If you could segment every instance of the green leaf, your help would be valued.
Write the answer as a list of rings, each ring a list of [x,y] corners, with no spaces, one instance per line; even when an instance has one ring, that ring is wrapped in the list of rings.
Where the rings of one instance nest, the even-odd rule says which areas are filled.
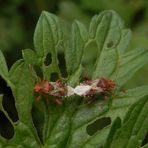
[[[0,94],[0,109],[4,114],[13,126],[13,124],[14,124],[12,120],[9,116],[6,110],[4,109],[3,104],[3,95]]]
[[[147,95],[148,95],[148,86],[143,86],[139,87],[132,89],[127,90],[125,93],[121,93],[117,96],[115,96],[115,99],[114,99],[110,108],[110,112],[107,113],[106,116],[110,116],[113,120],[118,116],[122,119],[125,115],[129,107],[130,106],[140,99],[141,98]]]
[[[106,144],[105,142],[104,148],[110,148],[111,143],[115,134],[118,128],[119,129],[121,126],[121,120],[118,116],[113,123],[111,127],[110,132],[108,135],[107,139],[106,140]]]
[[[118,67],[120,57],[125,51],[129,43],[131,34],[130,30],[126,29],[125,30],[122,22],[118,16],[114,11],[104,11],[106,12],[102,12],[99,16],[94,16],[91,22],[89,30],[90,37],[95,39],[97,43],[98,49],[98,54],[96,62],[94,67],[93,78],[100,77],[111,77],[112,73],[114,73],[116,70],[117,65]]]
[[[133,50],[121,56],[121,60],[120,58],[118,62],[119,63],[117,67],[115,72],[113,73],[111,77],[116,80],[118,85],[121,86],[127,82],[127,80],[129,80],[135,73],[137,71],[142,67],[148,62],[148,50],[146,49],[136,49],[134,50]]]
[[[40,62],[41,60],[43,74],[45,79],[50,79],[50,74],[54,72],[57,72],[59,75],[59,68],[58,66],[57,51],[58,53],[57,49],[59,45],[62,40],[62,33],[60,29],[60,22],[56,16],[47,12],[43,11],[39,19],[35,30],[34,37],[34,43],[35,49],[39,58]],[[50,53],[52,58],[52,62],[50,65],[46,66],[44,63],[46,59],[47,54],[48,54]]]
[[[79,147],[87,147],[87,145],[91,140],[92,137],[94,138],[92,139],[96,141],[96,137],[95,139],[94,137],[96,134],[91,136],[89,135],[88,134],[86,128],[87,130],[87,126],[91,124],[102,116],[107,112],[109,108],[108,103],[107,103],[103,101],[96,101],[96,103],[92,105],[88,106],[90,105],[84,104],[79,106],[78,111],[77,109],[73,115],[72,120],[71,126],[72,125],[69,138],[68,139],[66,147],[68,148]],[[98,141],[96,145],[99,145],[100,142],[102,142],[102,139]],[[105,137],[103,132],[103,134],[99,134],[102,136],[103,139]],[[105,131],[105,133],[106,135],[108,131]],[[99,133],[103,131],[101,129],[101,131]]]
[[[17,122],[19,123],[15,124],[15,133],[12,139],[10,140],[6,140],[5,138],[5,142],[4,140],[3,145],[1,142],[0,144],[2,144],[2,148],[15,148],[17,147],[24,148],[28,147],[26,148],[41,148],[41,145],[38,143],[37,142],[29,128],[23,123],[21,122]]]
[[[81,76],[82,72],[82,65],[81,65],[84,52],[87,45],[89,43],[87,30],[86,29],[84,25],[77,21],[76,21],[72,24],[71,39],[69,42],[69,48],[65,48],[65,53],[66,65],[69,76],[67,83],[72,86],[77,85],[75,84],[79,83],[79,77]]]
[[[3,107],[2,102],[3,97],[4,96],[0,95],[0,110],[4,113],[7,118],[11,123],[14,128],[14,135],[11,140],[4,139],[4,138],[0,136],[0,147],[5,148],[3,147],[10,148],[8,147],[14,148],[19,146],[23,148],[28,147],[28,148],[32,148],[36,147],[39,148],[39,144],[40,145],[35,138],[31,131],[29,127],[19,121],[17,123],[13,123],[13,122],[9,116],[8,114]]]
[[[80,67],[76,70],[78,71],[74,71],[76,72],[70,76],[67,82],[67,84],[71,85],[69,86],[74,86],[79,83],[79,80],[83,70],[82,66],[80,64]]]
[[[141,144],[144,137],[148,129],[147,122],[148,124],[148,114],[147,116],[148,108],[148,101],[147,97],[144,97],[134,104],[131,107],[126,115],[124,119],[123,125],[121,127],[116,133],[112,142],[111,147],[111,148],[115,148],[120,146],[122,148],[134,148],[132,147],[138,148]]]
[[[12,88],[14,97],[15,97],[17,112],[18,110],[19,118],[20,120],[26,122],[30,122],[30,110],[31,110],[33,99],[33,94],[32,90],[33,90],[34,81],[30,76],[28,68],[23,64],[25,63],[21,63],[10,76],[11,83],[12,82],[15,86],[15,88]],[[23,107],[21,106],[25,106],[25,108]],[[29,119],[25,119],[28,118],[29,118]],[[19,82],[18,80],[19,78]],[[29,77],[26,77],[27,76]]]
[[[97,59],[94,67],[93,78],[100,77],[110,77],[116,81],[119,86],[121,86],[129,80],[135,73],[138,70],[145,64],[148,62],[147,55],[148,57],[148,50],[144,49],[136,49],[126,53],[125,52],[130,40],[130,36],[131,36],[130,30],[126,29],[124,29],[122,21],[120,19],[116,13],[112,11],[102,12],[99,16],[94,16],[91,22],[90,27],[89,33],[91,38],[96,40],[98,47],[98,57]]]
[[[54,15],[50,13],[43,11],[39,19],[35,30],[34,37],[34,43],[35,49],[40,57],[41,57],[45,58],[46,54],[50,52],[53,54],[53,59],[55,56],[55,47],[61,38],[61,33],[59,29],[60,29],[59,22],[58,18]]]
[[[114,11],[104,11],[106,12],[102,12],[99,16],[94,16],[91,22],[89,30],[90,37],[95,39],[97,43],[98,49],[98,54],[96,62],[94,67],[93,78],[105,76],[103,77],[109,77],[112,72],[114,71],[116,64],[118,60],[118,47],[121,41],[122,44],[122,31],[124,31],[123,23],[122,22],[118,16]],[[128,30],[127,37],[128,37],[130,32]],[[124,44],[123,48],[125,48],[126,44]],[[129,42],[129,37],[128,40]]]
[[[6,142],[6,138],[5,140],[4,138],[0,136],[0,148],[3,148],[7,141]]]
[[[138,100],[143,97],[147,95],[148,95],[148,86],[142,86],[144,87],[140,87],[132,89],[126,91],[126,93],[122,94],[122,93],[118,96],[114,96],[112,101],[111,104],[109,104],[108,108],[107,106],[105,107],[102,103],[100,104],[96,104],[96,106],[93,106],[92,109],[90,107],[89,113],[93,113],[89,115],[88,112],[87,112],[85,116],[84,114],[86,111],[84,110],[80,111],[80,113],[78,112],[79,117],[77,121],[76,123],[80,123],[86,121],[92,121],[93,123],[92,119],[96,120],[103,117],[110,117],[113,122],[117,117],[121,117],[119,118],[123,119],[125,115],[128,110],[128,108]],[[84,147],[94,146],[94,147],[98,146],[102,146],[105,142],[107,138],[108,134],[110,130],[110,126],[104,128],[100,131],[99,131],[95,134],[86,142]],[[98,107],[99,105],[102,109],[102,110],[98,111]],[[100,116],[97,116],[98,113],[100,113]],[[102,106],[104,106],[104,110],[103,110]],[[93,111],[97,110],[96,111],[96,112]],[[80,122],[77,122],[79,121],[80,119]],[[83,114],[83,118],[82,117]]]
[[[146,87],[142,87],[130,90],[118,97],[114,97],[110,105],[106,102],[100,100],[91,105],[83,104],[76,108],[74,108],[73,104],[70,104],[69,107],[71,109],[75,109],[72,116],[71,117],[71,113],[67,114],[70,111],[66,108],[69,106],[65,106],[65,110],[66,112],[67,109],[66,115],[66,119],[65,116],[65,112],[62,114],[60,115],[60,119],[56,121],[56,123],[53,128],[53,132],[54,131],[51,135],[56,137],[50,137],[50,138],[46,140],[48,141],[46,145],[55,146],[60,147],[61,143],[60,144],[61,139],[65,137],[66,135],[65,134],[71,124],[71,127],[68,135],[67,136],[69,136],[68,140],[64,139],[62,140],[68,143],[66,144],[65,142],[67,148],[76,147],[86,147],[84,148],[90,147],[94,147],[103,145],[105,141],[110,130],[110,126],[107,127],[102,129],[102,130],[91,136],[89,136],[86,130],[87,126],[89,125],[98,119],[102,118],[103,117],[111,117],[112,120],[119,116],[122,120],[123,119],[128,109],[131,105],[142,97],[148,94],[148,86],[144,86]],[[63,129],[59,135],[58,127]],[[50,117],[55,116],[53,115],[55,114],[51,113]],[[56,145],[57,141],[60,143]],[[63,125],[63,122],[67,123]],[[135,96],[130,94],[135,94]],[[60,121],[65,120],[62,122]],[[139,91],[139,96],[138,94]],[[70,123],[68,122],[71,121]],[[84,137],[82,138],[79,137]]]
[[[0,74],[4,79],[8,79],[8,70],[6,62],[3,54],[1,50],[0,52]]]
[[[13,75],[15,72],[17,68],[17,66],[18,68],[20,64],[21,65],[23,61],[22,59],[18,60],[11,66],[11,67],[9,71],[9,76]]]
[[[23,58],[25,61],[26,62],[29,64],[35,65],[39,65],[40,63],[39,59],[37,55],[34,51],[29,49],[26,49],[22,51]]]
[[[10,80],[12,85],[10,85],[11,89],[12,89],[13,95],[15,98],[15,103],[18,113],[20,123],[21,122],[27,125],[34,134],[35,135],[37,140],[38,140],[35,129],[33,125],[31,116],[32,104],[34,100],[33,91],[34,81],[35,83],[35,78],[32,77],[28,65],[24,64],[24,62],[19,61],[16,63],[17,67],[14,65],[11,70],[10,73],[11,71],[9,78]]]
[[[53,147],[59,148],[61,147],[65,147],[67,142],[67,140],[69,137],[69,133],[70,133],[73,115],[75,112],[77,108],[80,101],[80,98],[76,98],[70,98],[76,100],[74,101],[69,101],[65,102],[64,106],[60,108],[58,108],[58,106],[52,108],[52,112],[49,115],[49,129],[50,127],[48,138],[47,138],[45,143],[45,147],[49,147],[48,146],[52,148]],[[50,108],[49,109],[50,111]]]
[[[83,54],[88,38],[88,34],[86,29],[84,25],[77,21],[75,21],[72,25],[71,41],[69,43],[70,45],[68,46],[70,47],[65,49],[65,55],[66,59],[67,69],[69,73],[70,74],[72,75],[79,67],[80,66]]]

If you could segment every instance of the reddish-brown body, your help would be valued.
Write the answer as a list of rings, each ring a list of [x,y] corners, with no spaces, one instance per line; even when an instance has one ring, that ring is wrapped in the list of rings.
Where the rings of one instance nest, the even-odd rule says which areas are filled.
[[[113,80],[109,80],[104,78],[100,78],[100,80],[97,85],[97,86],[101,88],[105,91],[112,91],[113,90],[115,86],[115,82]]]
[[[42,80],[41,82],[37,83],[34,87],[34,92],[38,93],[42,95],[46,98],[48,99],[48,95],[51,96],[57,97],[53,100],[57,103],[57,104],[62,105],[63,101],[62,102],[61,97],[64,97],[66,94],[66,88],[64,84],[61,80],[59,80],[55,82],[50,82],[46,80]],[[40,100],[41,96],[40,96],[36,98],[37,101]]]
[[[47,94],[54,89],[54,88],[51,83],[50,83],[46,80],[42,80],[42,81],[36,84],[34,88],[34,91],[41,94]]]
[[[107,79],[103,78],[98,78],[94,80],[91,80],[87,79],[82,83],[86,85],[92,86],[90,90],[87,92],[85,96],[90,97],[95,95],[99,93],[106,92],[112,93],[113,89],[114,91],[115,86],[115,82],[112,80]]]
[[[96,95],[97,94],[107,92],[112,93],[115,87],[115,82],[112,80],[107,79],[103,78],[98,78],[94,80],[91,80],[87,79],[83,81],[84,82],[74,88],[71,87],[73,92],[71,95],[78,95],[84,97],[92,97]],[[49,95],[50,96],[57,97],[53,100],[55,100],[55,102],[61,105],[62,103],[62,97],[67,97],[69,92],[68,86],[63,83],[62,80],[58,80],[55,82],[50,82],[46,80],[42,80],[41,82],[37,83],[34,87],[34,92],[38,93],[44,96],[46,96],[47,99]]]

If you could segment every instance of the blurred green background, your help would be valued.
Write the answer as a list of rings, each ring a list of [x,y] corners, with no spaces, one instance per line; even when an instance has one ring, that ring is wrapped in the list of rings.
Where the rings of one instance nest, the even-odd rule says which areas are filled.
[[[42,10],[45,10],[54,13],[64,19],[66,23],[70,24],[74,19],[76,19],[82,22],[87,26],[88,26],[90,20],[93,15],[107,9],[112,9],[116,11],[121,17],[125,23],[125,27],[131,28],[132,32],[132,38],[131,43],[128,50],[138,47],[148,48],[148,0],[88,0],[33,0],[29,1],[25,0],[0,0],[0,48],[4,53],[7,59],[9,67],[18,59],[21,57],[21,50],[27,48],[33,48],[33,34],[37,21]],[[126,88],[137,86],[144,84],[148,84],[147,76],[148,70],[148,64],[145,67],[135,74],[135,76],[126,84]],[[96,49],[92,45],[87,51],[85,62],[94,64],[93,63],[96,53]],[[90,71],[88,67],[87,73],[89,74]],[[91,54],[91,57],[87,56]]]

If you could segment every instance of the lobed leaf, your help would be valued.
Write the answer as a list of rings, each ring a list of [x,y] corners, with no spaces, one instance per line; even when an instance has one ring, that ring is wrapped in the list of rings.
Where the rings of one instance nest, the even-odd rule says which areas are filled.
[[[17,122],[19,123],[15,124],[15,133],[12,139],[10,140],[8,140],[4,139],[2,144],[0,141],[0,146],[2,146],[2,148],[15,148],[17,147],[24,148],[28,147],[26,148],[41,148],[41,145],[38,143],[37,142],[29,128],[24,124],[21,122]]]
[[[122,22],[118,16],[114,11],[106,11],[97,16],[94,16],[91,22],[89,30],[90,37],[95,39],[98,47],[98,54],[96,62],[94,67],[93,78],[105,76],[103,77],[109,77],[110,75],[114,70],[119,57],[118,48],[118,47],[121,41],[122,44],[122,37],[123,39],[122,32],[124,31],[124,27]],[[128,30],[127,36],[129,42],[129,34],[130,32]],[[124,44],[123,48],[125,48],[126,44]]]
[[[60,71],[59,71],[57,55],[57,49],[59,45],[62,38],[62,33],[60,29],[60,24],[58,19],[55,15],[48,13],[44,11],[43,11],[39,19],[35,30],[34,37],[34,43],[35,49],[37,53],[37,55],[39,59],[40,62],[41,60],[41,67],[43,72],[44,78],[45,79],[50,79],[50,77],[51,73],[56,72],[59,74]],[[46,59],[47,54],[51,54],[52,59],[52,63],[49,65],[45,65],[45,63],[44,63]],[[49,60],[48,58],[47,60]]]
[[[71,39],[69,42],[69,48],[66,48],[65,51],[65,55],[67,70],[69,75],[68,84],[73,86],[74,85],[79,82],[79,77],[81,76],[82,72],[82,64],[81,66],[82,59],[86,45],[87,47],[88,39],[88,34],[86,29],[84,25],[77,21],[76,21],[72,24]]]
[[[104,117],[111,117],[112,121],[113,121],[118,117],[120,117],[122,119],[124,118],[126,113],[131,105],[135,103],[143,97],[148,95],[148,86],[141,86],[143,87],[138,87],[133,89],[127,90],[126,93],[122,94],[119,95],[114,97],[109,109],[100,116],[99,117],[99,118]],[[107,136],[109,140],[110,139],[113,137],[108,136],[108,134],[110,130],[110,126],[109,126],[107,127],[106,127],[100,131],[99,131],[94,135],[86,142],[84,147],[94,146],[94,147],[98,146],[102,146],[106,142]],[[89,120],[89,116],[86,115],[87,118],[88,116],[87,120]],[[116,125],[116,120],[114,124],[113,122],[113,126],[112,129],[114,126],[115,123]],[[108,146],[108,141],[106,146]],[[116,134],[116,131],[115,132]]]
[[[100,77],[110,77],[116,81],[119,86],[121,86],[125,83],[133,76],[135,72],[141,68],[142,66],[148,62],[147,58],[148,54],[148,50],[144,49],[136,49],[132,51],[125,53],[126,50],[128,46],[130,40],[131,34],[130,30],[126,29],[125,30],[122,22],[116,13],[112,11],[107,11],[102,13],[98,16],[94,16],[92,20],[90,25],[89,32],[90,38],[95,39],[98,47],[98,56],[94,67],[93,78]]]
[[[132,147],[138,148],[140,145],[148,129],[147,125],[148,121],[148,115],[147,117],[148,107],[148,101],[147,97],[140,99],[137,103],[133,104],[126,115],[124,119],[123,125],[121,127],[116,133],[114,137],[110,147],[113,148],[120,147],[118,146],[125,148],[134,148]]]
[[[147,59],[148,54],[148,50],[146,49],[137,49],[133,50],[121,56],[121,60],[119,60],[119,64],[116,70],[117,71],[113,73],[111,77],[116,80],[119,86],[121,86],[127,82],[127,80],[128,80],[134,75],[136,71],[140,69],[142,67],[148,62],[148,57]]]
[[[69,47],[71,49],[66,49],[65,52],[67,67],[67,71],[68,69],[69,74],[73,74],[77,70],[81,63],[82,58],[85,46],[86,43],[88,39],[88,34],[86,29],[84,25],[77,21],[75,21],[72,25],[71,37],[71,41],[68,43],[70,44]]]
[[[19,121],[28,126],[29,129],[33,132],[35,137],[36,137],[36,140],[39,140],[37,134],[36,136],[36,131],[33,125],[31,115],[32,105],[34,100],[33,91],[34,84],[35,80],[36,79],[32,77],[28,65],[27,65],[23,62],[22,61],[18,61],[16,64],[17,66],[14,65],[11,69],[9,78],[11,83],[10,86],[12,90],[14,98],[15,98],[15,105],[17,109],[18,113]]]
[[[113,123],[111,127],[110,131],[106,140],[106,143],[104,144],[104,148],[110,148],[110,146],[112,142],[113,138],[116,133],[117,129],[119,129],[121,126],[121,120],[118,116]]]
[[[37,55],[33,50],[29,49],[26,49],[22,51],[22,54],[23,58],[25,61],[26,62],[29,64],[36,65],[40,65],[41,61],[39,61],[39,59]]]

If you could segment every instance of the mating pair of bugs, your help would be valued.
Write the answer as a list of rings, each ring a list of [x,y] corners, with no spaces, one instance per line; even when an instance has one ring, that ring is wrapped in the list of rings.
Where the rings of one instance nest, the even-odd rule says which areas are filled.
[[[94,80],[86,79],[81,83],[75,87],[72,87],[68,85],[64,84],[65,83],[61,80],[58,80],[54,82],[46,81],[48,80],[43,80],[37,83],[34,87],[34,92],[38,93],[38,94],[42,95],[47,98],[50,96],[55,98],[54,99],[54,100],[57,104],[62,105],[63,103],[63,99],[64,97],[68,97],[76,95],[86,98],[93,98],[88,100],[90,100],[90,103],[92,99],[93,101],[94,96],[98,94],[109,93],[107,94],[112,94],[114,90],[115,86],[115,82],[112,80],[107,79],[103,78],[98,78]],[[38,100],[40,99],[40,95],[37,99]]]

